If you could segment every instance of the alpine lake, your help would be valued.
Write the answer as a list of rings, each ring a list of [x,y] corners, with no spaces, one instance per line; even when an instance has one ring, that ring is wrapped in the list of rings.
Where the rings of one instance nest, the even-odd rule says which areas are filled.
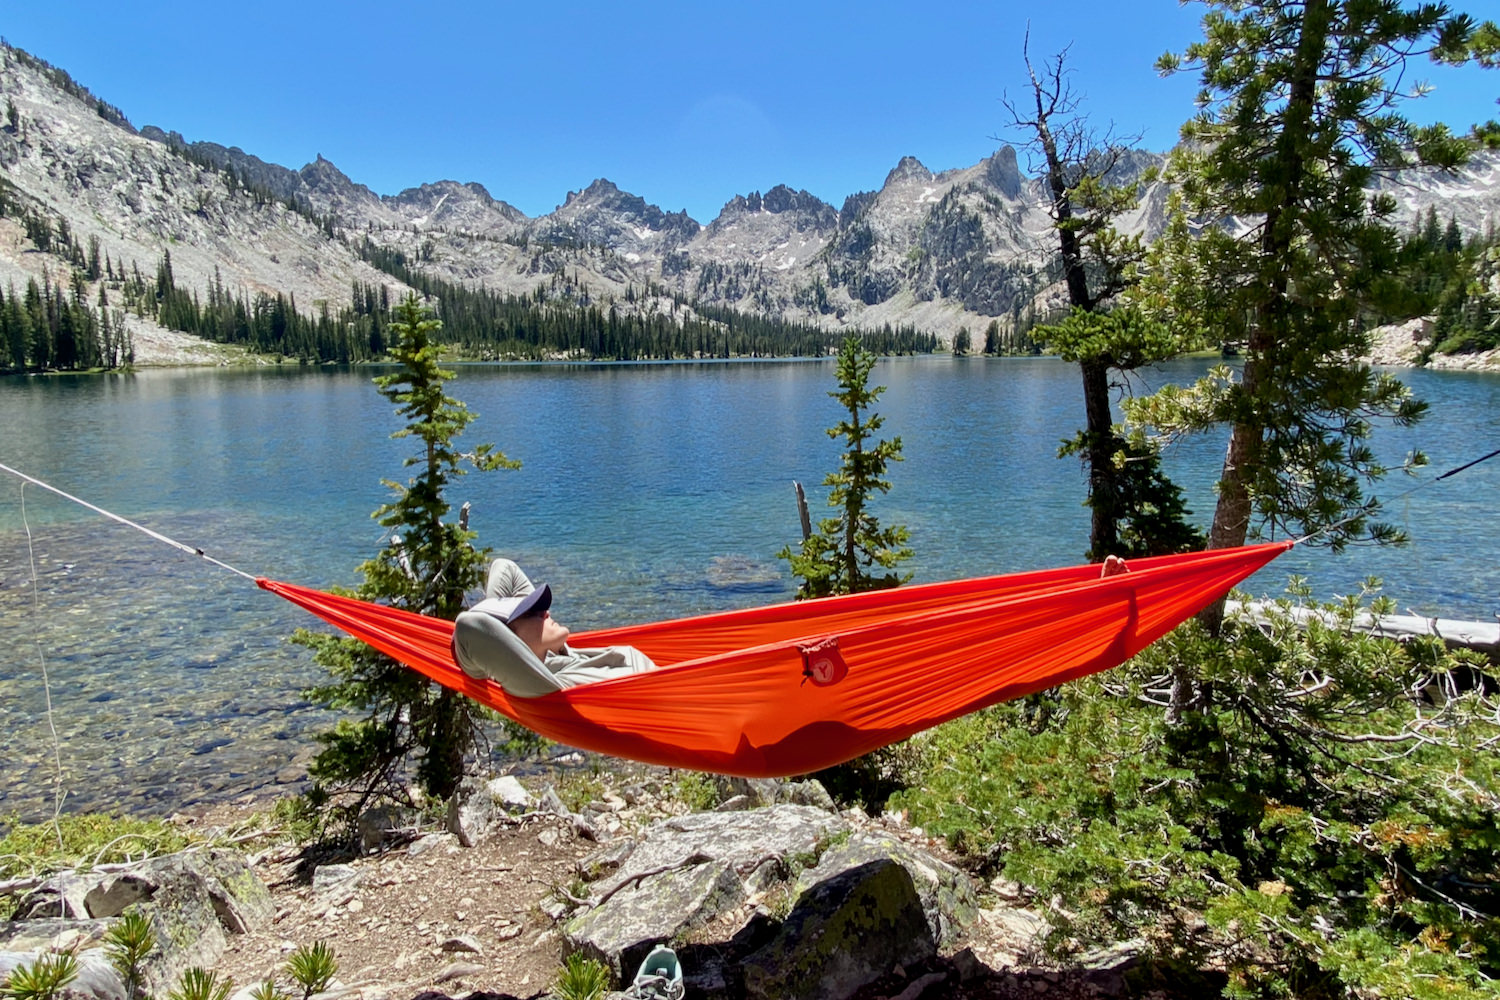
[[[327,675],[288,635],[321,623],[233,572],[2,472],[0,476],[0,817],[43,818],[56,807],[154,814],[298,784],[318,733],[336,720],[302,694]],[[468,502],[480,543],[554,586],[554,616],[576,630],[790,600],[795,584],[777,550],[801,539],[793,480],[804,484],[814,520],[826,515],[824,477],[837,468],[843,445],[825,432],[841,419],[831,359],[673,363],[460,365],[447,391],[478,414],[459,443],[493,442],[522,468],[460,478],[447,492],[453,506]],[[381,368],[262,368],[145,370],[131,374],[0,378],[0,462],[251,575],[320,587],[356,584],[356,566],[389,541],[370,513],[392,495],[382,480],[406,479],[415,439],[391,439],[402,422],[370,382]],[[905,460],[889,468],[890,492],[871,503],[881,523],[908,526],[915,556],[901,567],[924,582],[1080,563],[1087,546],[1084,467],[1056,451],[1084,422],[1078,369],[1055,359],[888,358],[875,367],[881,437],[900,437]],[[1436,483],[1434,477],[1500,447],[1500,374],[1406,370],[1399,374],[1432,409],[1413,429],[1378,428],[1372,447],[1392,468],[1417,449],[1432,463],[1409,477],[1396,470],[1376,487],[1387,520],[1411,536],[1407,546],[1297,547],[1246,583],[1251,597],[1278,597],[1297,573],[1321,600],[1358,592],[1366,577],[1379,577],[1402,613],[1488,621],[1500,610],[1500,458]],[[1210,518],[1227,431],[1173,444],[1166,461],[1200,525]],[[1211,362],[1185,359],[1153,371],[1121,392],[1192,380]]]

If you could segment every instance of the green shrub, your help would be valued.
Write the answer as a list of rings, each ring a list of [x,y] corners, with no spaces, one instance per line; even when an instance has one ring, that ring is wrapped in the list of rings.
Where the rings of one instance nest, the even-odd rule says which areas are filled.
[[[1232,996],[1480,996],[1500,968],[1500,715],[1483,689],[1430,696],[1434,677],[1480,677],[1489,665],[1426,641],[1402,645],[1369,636],[1351,626],[1362,605],[1350,599],[1302,627],[1280,612],[1261,624],[1231,618],[1217,640],[1190,622],[1122,668],[1060,688],[1048,713],[1037,714],[1025,703],[1000,706],[936,730],[923,768],[891,803],[987,867],[1024,886],[1049,913],[1049,949],[1059,957],[1112,941],[1143,937],[1157,962],[1201,967],[1209,954],[1229,973]],[[1207,704],[1175,725],[1166,720],[1167,686],[1178,662],[1192,663],[1206,682]]]
[[[79,970],[76,957],[72,952],[44,953],[31,963],[19,965],[12,969],[0,990],[0,996],[8,1000],[52,1000],[77,977]]]
[[[327,989],[337,973],[338,963],[333,949],[324,942],[320,941],[310,946],[299,947],[288,957],[285,967],[287,974],[302,990],[302,1000]]]
[[[273,978],[266,978],[252,988],[250,994],[251,1000],[290,1000],[287,994],[280,989]]]
[[[681,774],[675,782],[674,793],[676,799],[692,811],[707,811],[719,804],[719,787],[713,777],[702,772],[688,771]]]
[[[602,963],[579,952],[573,952],[567,956],[557,976],[554,989],[560,1000],[597,1000],[610,988],[610,973]]]
[[[233,980],[221,975],[216,971],[206,970],[200,967],[190,967],[181,975],[177,986],[168,993],[168,1000],[226,1000],[233,987]]]
[[[156,944],[156,938],[149,919],[139,910],[132,908],[123,913],[120,917],[104,934],[106,956],[120,977],[128,998],[139,998],[143,993],[145,960]]]

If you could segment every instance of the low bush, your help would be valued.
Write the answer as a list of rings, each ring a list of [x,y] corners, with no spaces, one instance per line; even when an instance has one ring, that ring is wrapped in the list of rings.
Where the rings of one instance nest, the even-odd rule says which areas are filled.
[[[1493,997],[1500,952],[1500,717],[1485,661],[1429,642],[1401,644],[1369,636],[1354,626],[1360,612],[1390,613],[1389,602],[1350,599],[1299,626],[1285,601],[1262,621],[1232,617],[1217,638],[1190,622],[1123,667],[1035,698],[995,708],[940,728],[892,804],[993,872],[1022,885],[1049,918],[1048,949],[1060,958],[1115,941],[1142,939],[1156,967],[1224,968],[1230,996]],[[1168,686],[1177,661],[1193,662],[1206,682],[1203,703],[1174,723],[1167,718]]]

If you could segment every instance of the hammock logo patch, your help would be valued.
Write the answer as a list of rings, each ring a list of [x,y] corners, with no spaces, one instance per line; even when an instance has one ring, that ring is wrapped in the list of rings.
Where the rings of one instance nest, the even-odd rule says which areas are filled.
[[[837,637],[832,637],[817,643],[799,646],[804,662],[803,676],[819,686],[828,686],[838,683],[847,675],[848,668],[839,650]]]

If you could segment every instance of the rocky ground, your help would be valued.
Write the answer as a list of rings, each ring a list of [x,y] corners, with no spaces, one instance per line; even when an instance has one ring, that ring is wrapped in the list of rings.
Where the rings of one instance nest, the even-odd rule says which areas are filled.
[[[1380,327],[1372,331],[1371,363],[1383,366],[1410,367],[1418,363],[1419,356],[1432,339],[1432,324],[1430,320],[1419,318],[1403,323]],[[1435,354],[1428,362],[1428,367],[1435,369],[1485,371],[1500,371],[1500,349],[1490,351],[1456,355]]]
[[[132,317],[131,330],[136,365],[146,367],[211,366],[253,363],[255,357],[242,347],[214,343],[195,336],[163,328]]]
[[[581,863],[602,845],[580,836],[573,824],[557,816],[536,813],[507,824],[473,848],[461,847],[453,835],[433,829],[409,831],[382,849],[357,857],[317,856],[287,845],[254,854],[252,864],[275,898],[276,918],[260,932],[234,937],[218,968],[235,980],[239,1000],[247,1000],[251,988],[279,972],[294,948],[323,941],[336,951],[340,967],[332,996],[354,1000],[440,1000],[444,997],[531,998],[547,995],[562,964],[564,945],[554,923],[568,892],[577,890]],[[1137,995],[1128,993],[1115,972],[1053,970],[1036,960],[1030,948],[1040,921],[1001,894],[992,894],[965,948],[923,968],[897,969],[850,1000],[1027,997],[1044,995],[1066,998]],[[608,843],[655,819],[688,811],[667,793],[630,805],[605,787],[596,801],[606,809],[599,840]],[[894,817],[856,819],[937,852],[944,848]],[[202,826],[229,825],[242,819],[246,805],[224,806],[189,822]],[[673,778],[664,771],[648,787],[668,788]]]

